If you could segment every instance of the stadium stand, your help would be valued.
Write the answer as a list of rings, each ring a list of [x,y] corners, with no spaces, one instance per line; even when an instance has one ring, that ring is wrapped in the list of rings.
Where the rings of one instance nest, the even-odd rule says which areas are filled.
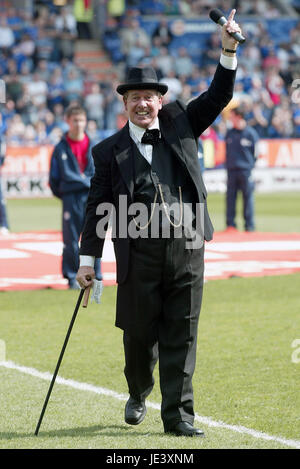
[[[236,87],[233,103],[242,102],[246,108],[248,121],[264,138],[300,138],[300,105],[298,99],[293,98],[295,90],[294,84],[300,72],[300,37],[299,2],[295,0],[289,2],[289,16],[285,2],[261,0],[254,1],[168,0],[115,0],[95,2],[91,0],[80,0],[85,7],[94,8],[93,21],[89,23],[91,38],[84,37],[74,7],[74,1],[62,0],[42,0],[35,2],[23,2],[28,8],[14,8],[11,2],[0,0],[0,74],[6,85],[6,99],[1,105],[2,122],[0,132],[6,135],[7,144],[11,146],[45,144],[55,144],[66,129],[63,114],[64,109],[70,102],[79,101],[86,107],[89,119],[88,130],[97,139],[103,139],[125,123],[122,103],[115,93],[116,84],[129,66],[149,64],[156,68],[158,75],[162,81],[168,81],[171,90],[167,99],[180,98],[187,101],[206,89],[219,58],[220,35],[216,25],[208,19],[208,12],[213,7],[219,7],[226,15],[232,7],[238,8],[238,19],[247,37],[247,42],[237,50],[239,64]],[[220,140],[224,137],[226,126],[226,112],[217,119],[212,129]]]

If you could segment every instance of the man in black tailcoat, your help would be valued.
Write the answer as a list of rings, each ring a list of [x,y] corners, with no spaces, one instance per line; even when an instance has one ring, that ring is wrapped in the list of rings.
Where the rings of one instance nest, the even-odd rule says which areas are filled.
[[[160,384],[162,396],[161,414],[165,432],[181,436],[203,436],[203,432],[193,426],[194,410],[192,379],[195,366],[197,333],[202,296],[204,263],[204,242],[212,239],[213,231],[206,205],[206,191],[198,164],[198,137],[215,119],[232,98],[235,75],[237,41],[228,33],[241,30],[233,18],[236,10],[232,10],[227,22],[222,29],[222,51],[220,61],[209,89],[186,106],[178,101],[163,106],[163,96],[167,91],[167,86],[157,81],[155,71],[148,67],[130,69],[125,83],[118,86],[117,92],[122,95],[129,120],[122,130],[93,147],[95,171],[91,184],[80,251],[80,266],[77,276],[78,283],[84,288],[92,284],[94,277],[94,258],[101,258],[109,212],[113,215],[114,224],[112,231],[117,267],[117,299],[116,326],[124,330],[125,373],[130,395],[125,408],[125,422],[134,425],[141,423],[146,415],[146,398],[154,386],[153,373],[155,364],[159,359]]]

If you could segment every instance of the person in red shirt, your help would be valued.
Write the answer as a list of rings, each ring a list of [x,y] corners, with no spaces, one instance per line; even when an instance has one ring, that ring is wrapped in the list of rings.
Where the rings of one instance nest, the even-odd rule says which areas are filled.
[[[80,140],[76,140],[76,135],[71,137],[68,133],[66,136],[67,141],[71,148],[71,149],[77,160],[81,173],[84,173],[87,163],[87,154],[89,146],[89,136],[84,133],[82,138]],[[79,125],[80,127],[80,122]]]
[[[63,239],[62,272],[64,277],[68,280],[69,288],[74,289],[80,288],[75,278],[79,264],[79,250],[78,245],[83,226],[86,206],[90,185],[90,180],[94,173],[94,166],[91,151],[93,144],[86,133],[87,118],[85,109],[78,105],[79,104],[71,105],[66,109],[65,118],[69,128],[60,141],[55,147],[51,158],[49,180],[50,187],[54,195],[62,200],[63,208],[63,218],[62,225]],[[100,260],[97,260],[95,266],[97,271],[96,280],[102,280]]]

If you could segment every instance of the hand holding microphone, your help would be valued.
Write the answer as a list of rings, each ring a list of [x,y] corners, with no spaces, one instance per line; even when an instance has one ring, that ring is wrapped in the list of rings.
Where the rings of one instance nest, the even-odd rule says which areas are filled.
[[[221,11],[217,9],[212,9],[209,14],[210,18],[216,23],[222,25],[222,47],[226,52],[226,49],[235,52],[238,44],[241,43],[241,44],[245,42],[245,37],[242,36],[240,27],[234,20],[234,16],[237,10],[233,9],[231,12],[227,21],[226,19]]]

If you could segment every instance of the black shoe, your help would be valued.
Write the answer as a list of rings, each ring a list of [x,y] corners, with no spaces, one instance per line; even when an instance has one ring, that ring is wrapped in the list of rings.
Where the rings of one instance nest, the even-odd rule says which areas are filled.
[[[133,425],[137,425],[141,423],[143,421],[147,411],[145,403],[145,401],[138,401],[131,397],[130,397],[127,402],[125,408],[125,422],[128,424]]]
[[[179,422],[176,426],[171,429],[166,431],[166,433],[172,434],[178,436],[184,436],[195,437],[193,436],[199,437],[203,437],[205,436],[203,431],[199,429],[193,427],[190,423],[186,422]]]

